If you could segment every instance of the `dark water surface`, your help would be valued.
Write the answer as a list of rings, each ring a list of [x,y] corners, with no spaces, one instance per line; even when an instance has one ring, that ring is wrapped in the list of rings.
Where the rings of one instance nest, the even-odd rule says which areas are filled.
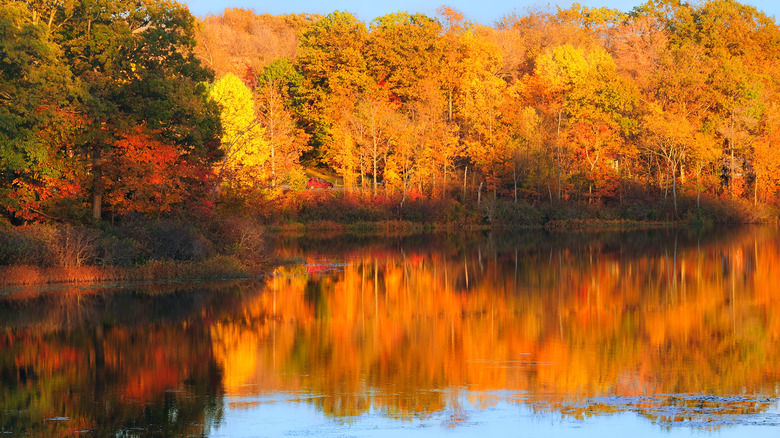
[[[780,436],[780,232],[764,227],[708,231],[664,230],[634,232],[433,234],[404,237],[285,238],[278,243],[279,255],[299,262],[276,269],[273,275],[255,281],[123,287],[119,289],[55,287],[40,291],[4,290],[0,300],[0,435],[156,436],[572,436]]]

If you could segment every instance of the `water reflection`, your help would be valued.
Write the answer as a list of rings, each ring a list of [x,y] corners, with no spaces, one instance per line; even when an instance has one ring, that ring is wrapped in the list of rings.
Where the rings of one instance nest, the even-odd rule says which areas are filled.
[[[185,288],[180,285],[159,285],[138,290],[85,291],[73,288],[44,294],[27,294],[7,296],[0,300],[0,432],[28,436],[63,436],[87,431],[99,436],[130,435],[180,436],[203,435],[222,418],[222,371],[214,356],[209,330],[212,320],[232,313],[242,303],[231,290],[242,292],[236,285],[222,285],[216,290],[203,285]]]
[[[775,230],[755,229],[705,235],[678,231],[590,234],[439,236],[424,240],[380,239],[359,242],[300,240],[285,245],[286,255],[304,258],[306,268],[279,269],[271,285],[250,304],[243,319],[221,321],[214,329],[215,350],[224,351],[223,362],[243,366],[233,377],[226,371],[227,392],[238,396],[288,390],[328,395],[312,401],[323,412],[334,417],[357,416],[378,409],[391,417],[410,418],[445,410],[457,412],[462,394],[489,406],[497,390],[522,394],[518,403],[572,415],[630,409],[657,421],[691,421],[690,415],[659,415],[654,406],[672,406],[666,394],[751,395],[748,399],[721,399],[724,414],[739,404],[742,414],[761,412],[777,394],[780,322],[774,311],[780,297],[777,287],[780,250]],[[645,410],[640,402],[600,403],[603,396],[656,397]],[[331,260],[346,264],[329,269]]]
[[[152,290],[99,293],[63,293],[5,297],[0,302],[0,431],[35,434],[86,430],[133,434],[136,429],[162,435],[207,434],[226,423],[225,410],[252,410],[269,399],[282,404],[308,404],[327,416],[347,421],[378,412],[388,418],[409,419],[445,414],[444,427],[458,427],[479,409],[511,402],[535,412],[556,412],[574,420],[623,412],[635,412],[653,424],[704,427],[780,423],[773,412],[780,380],[780,287],[780,240],[775,229],[757,228],[701,233],[664,230],[625,233],[436,235],[388,238],[334,239],[298,238],[279,242],[280,255],[303,262],[279,268],[264,282],[230,284],[173,291]]]

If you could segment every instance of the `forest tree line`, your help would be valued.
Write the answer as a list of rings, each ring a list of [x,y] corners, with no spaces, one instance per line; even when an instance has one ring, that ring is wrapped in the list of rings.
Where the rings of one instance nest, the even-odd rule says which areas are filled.
[[[300,193],[313,169],[328,175],[348,193],[390,198],[400,208],[416,200],[455,200],[473,205],[490,198],[512,203],[608,207],[630,202],[667,204],[670,218],[681,218],[683,198],[690,208],[720,200],[761,207],[777,205],[780,180],[778,81],[780,31],[774,20],[752,7],[729,0],[714,0],[695,5],[676,1],[650,1],[630,11],[575,6],[506,16],[491,26],[471,22],[454,9],[442,6],[434,17],[398,11],[365,23],[350,13],[337,11],[325,16],[302,14],[273,16],[236,8],[196,20],[184,6],[168,0],[0,1],[0,204],[6,217],[14,221],[88,220],[135,214],[158,215],[172,211],[209,212],[226,205],[236,209],[271,208]]]

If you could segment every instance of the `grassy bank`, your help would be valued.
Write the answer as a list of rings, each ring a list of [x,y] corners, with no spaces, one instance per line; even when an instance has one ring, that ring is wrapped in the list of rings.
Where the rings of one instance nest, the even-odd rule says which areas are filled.
[[[118,281],[145,281],[149,280],[246,278],[262,273],[268,266],[266,243],[261,226],[252,220],[234,218],[204,222],[197,222],[179,218],[148,220],[140,218],[126,218],[121,225],[94,227],[59,224],[48,225],[40,224],[0,228],[0,285]]]
[[[24,265],[0,266],[0,286],[45,284],[50,283],[78,283],[155,281],[170,280],[210,280],[248,278],[257,275],[258,271],[250,269],[233,257],[225,256],[216,256],[206,260],[193,262],[169,261],[152,261],[136,267],[110,266],[93,265],[89,266],[67,267],[38,266]]]

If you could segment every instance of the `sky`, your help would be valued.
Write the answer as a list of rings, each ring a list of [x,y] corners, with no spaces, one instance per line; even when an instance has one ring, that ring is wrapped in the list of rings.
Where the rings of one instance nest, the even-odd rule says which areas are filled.
[[[412,13],[419,12],[433,17],[437,8],[443,4],[450,6],[464,14],[466,19],[486,25],[490,25],[505,16],[512,13],[524,14],[528,8],[545,8],[549,5],[558,5],[563,8],[568,8],[573,1],[565,0],[554,2],[527,0],[510,1],[506,0],[398,0],[389,1],[375,0],[273,0],[178,0],[182,3],[187,4],[194,15],[201,17],[210,14],[219,14],[226,8],[241,8],[250,9],[260,14],[267,13],[274,15],[293,13],[310,13],[327,14],[337,9],[353,13],[364,22],[369,22],[378,17],[393,12],[404,11]],[[646,1],[640,0],[625,1],[607,0],[580,0],[576,2],[589,7],[609,7],[626,12]],[[780,14],[780,2],[776,0],[744,0],[740,2],[752,5],[776,20]]]

